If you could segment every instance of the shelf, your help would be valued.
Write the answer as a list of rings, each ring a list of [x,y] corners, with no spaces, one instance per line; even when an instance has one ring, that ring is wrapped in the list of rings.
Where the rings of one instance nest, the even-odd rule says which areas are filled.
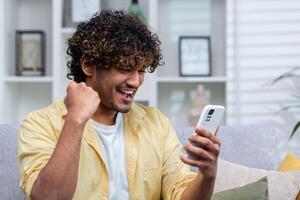
[[[193,102],[199,94],[205,99],[207,104],[226,105],[226,84],[223,82],[169,82],[163,82],[157,86],[159,100],[157,106],[160,110],[163,113],[170,119],[174,127],[182,127],[194,125],[189,120],[189,112]]]
[[[198,82],[215,83],[225,83],[227,82],[227,78],[222,76],[215,76],[211,77],[158,77],[157,79],[158,83],[162,83],[177,82],[189,82],[193,83]]]
[[[10,123],[19,124],[29,112],[42,108],[50,104],[52,100],[52,95],[51,93],[52,89],[52,85],[47,82],[28,82],[24,83],[18,83],[6,84],[5,90],[5,94],[3,97],[5,103],[5,107],[1,111],[5,117],[4,123]]]
[[[188,103],[199,86],[203,85],[211,94],[211,102],[217,104],[225,104],[225,99],[227,82],[229,79],[225,77],[226,72],[225,63],[225,29],[223,25],[225,13],[225,4],[218,1],[217,5],[210,0],[197,1],[189,0],[183,3],[171,0],[143,0],[138,3],[147,19],[150,27],[156,30],[162,43],[161,47],[164,54],[164,61],[169,67],[164,67],[159,73],[152,76],[145,76],[144,83],[135,97],[135,101],[146,105],[157,106],[170,117],[174,119],[174,96],[184,94]],[[0,122],[6,122],[19,123],[27,113],[48,105],[52,100],[64,97],[66,92],[65,88],[69,81],[66,77],[68,73],[66,63],[70,58],[65,54],[68,46],[67,40],[76,32],[76,25],[68,19],[70,12],[64,13],[64,1],[58,0],[32,0],[26,1],[10,0],[5,9],[0,6],[1,16],[8,20],[7,24],[0,23],[0,28],[6,30],[4,36],[0,37],[1,43],[6,52],[0,52],[1,66],[6,66],[0,73],[0,95],[5,96],[0,101],[0,110],[4,110],[0,114]],[[15,66],[15,54],[14,43],[13,33],[18,29],[36,29],[43,30],[47,36],[46,62],[45,73],[49,76],[15,76],[14,67],[7,66]],[[179,69],[178,56],[178,40],[179,35],[212,35],[212,58],[212,77],[182,77],[178,76]],[[111,0],[102,0],[101,9],[124,10],[128,8],[130,1]],[[187,124],[186,118],[187,110],[175,114],[179,116],[174,122],[179,125]],[[213,10],[215,7],[224,9],[221,13]],[[15,17],[15,11],[20,14]]]
[[[48,83],[53,82],[53,77],[48,76],[42,77],[26,77],[8,76],[9,77],[5,77],[4,80],[5,82],[16,83],[21,82],[19,83],[26,82],[41,82],[45,83],[50,82]]]

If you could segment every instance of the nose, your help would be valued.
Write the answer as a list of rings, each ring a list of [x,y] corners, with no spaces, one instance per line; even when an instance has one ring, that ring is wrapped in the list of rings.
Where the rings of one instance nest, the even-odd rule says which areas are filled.
[[[140,73],[139,71],[132,71],[129,75],[129,76],[126,82],[128,86],[132,87],[133,88],[137,88],[143,83],[144,79],[144,73]]]

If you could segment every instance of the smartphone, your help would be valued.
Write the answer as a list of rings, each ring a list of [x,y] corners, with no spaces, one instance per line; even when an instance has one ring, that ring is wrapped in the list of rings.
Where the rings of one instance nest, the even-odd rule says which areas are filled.
[[[196,127],[201,127],[215,135],[218,128],[221,122],[225,111],[225,107],[220,105],[209,105],[205,106],[201,114],[197,124]]]
[[[215,135],[219,126],[221,122],[225,111],[225,107],[220,105],[209,105],[205,106],[200,116],[197,124],[196,127],[201,127]],[[194,155],[193,154],[187,153],[187,156],[190,158],[195,159]],[[194,132],[194,135],[198,134]],[[191,143],[194,145],[197,145],[195,144]]]

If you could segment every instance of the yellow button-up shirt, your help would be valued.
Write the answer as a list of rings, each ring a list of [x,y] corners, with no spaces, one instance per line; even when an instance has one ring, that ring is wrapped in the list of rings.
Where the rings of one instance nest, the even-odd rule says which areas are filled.
[[[171,125],[170,121],[155,108],[151,108],[136,104],[133,104],[130,112],[124,114],[125,148],[125,161],[130,200],[158,200],[162,197],[170,200],[179,199],[187,184],[195,178],[195,174],[190,171],[190,167],[180,161],[179,157],[182,152],[182,147]],[[40,172],[49,160],[54,150],[64,123],[64,119],[67,113],[66,107],[61,99],[46,108],[30,113],[22,123],[18,141],[19,150],[18,153],[18,162],[20,173],[20,185],[29,200],[32,187]],[[99,139],[89,120],[84,130],[81,146],[78,177],[76,190],[72,199],[81,200],[107,200],[109,191],[109,178],[107,166],[100,148]]]

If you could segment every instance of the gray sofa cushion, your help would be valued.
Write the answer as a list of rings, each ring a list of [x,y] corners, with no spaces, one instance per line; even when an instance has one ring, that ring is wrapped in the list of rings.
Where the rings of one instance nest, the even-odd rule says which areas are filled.
[[[17,166],[17,141],[18,127],[9,125],[0,125],[0,182],[0,199],[7,200],[21,200],[25,199],[25,198],[19,186],[19,174]]]
[[[244,125],[242,126],[228,126],[220,127],[218,134],[220,138],[222,143],[220,153],[220,158],[234,163],[243,165],[254,168],[259,168],[268,170],[272,169],[276,169],[279,163],[279,157],[277,154],[276,149],[278,142],[275,130],[272,127],[263,125]],[[184,127],[182,128],[178,128],[176,129],[178,136],[182,143],[187,143],[186,137],[194,132],[194,127]]]
[[[277,133],[273,127],[264,125],[248,125],[246,126],[228,126],[220,128],[220,137],[223,141],[221,149],[222,151],[220,155],[222,159],[239,164],[254,168],[257,168],[269,170],[274,170],[278,167],[279,163],[279,156],[276,151],[277,147],[278,141]]]

